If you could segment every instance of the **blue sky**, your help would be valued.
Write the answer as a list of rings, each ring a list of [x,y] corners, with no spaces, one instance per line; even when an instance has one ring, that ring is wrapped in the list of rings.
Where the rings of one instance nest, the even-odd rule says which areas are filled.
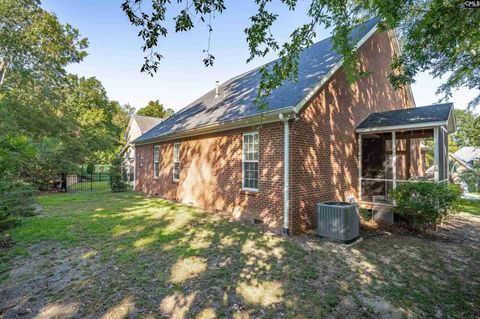
[[[94,76],[102,82],[110,99],[117,100],[123,104],[128,103],[137,108],[144,106],[150,100],[158,100],[166,106],[178,110],[214,87],[216,79],[221,82],[274,59],[275,55],[271,54],[262,59],[256,59],[247,65],[248,51],[243,30],[250,25],[249,17],[255,13],[256,7],[253,1],[226,0],[227,11],[214,17],[211,50],[216,59],[214,67],[205,68],[202,62],[204,55],[203,51],[207,46],[208,34],[207,27],[199,21],[193,20],[197,27],[192,31],[174,34],[173,23],[173,10],[170,14],[168,21],[170,36],[161,39],[159,50],[164,57],[159,70],[153,78],[139,71],[143,61],[142,42],[137,36],[138,30],[131,25],[120,7],[122,0],[43,0],[42,7],[56,14],[62,22],[69,23],[80,30],[81,34],[89,40],[88,56],[81,63],[69,66],[68,71],[84,76]],[[292,30],[305,21],[308,1],[300,1],[296,11],[290,13],[285,6],[280,5],[274,8],[280,16],[272,31],[275,37],[282,42],[286,41]],[[435,103],[439,98],[434,94],[441,81],[433,79],[427,74],[422,74],[417,77],[417,83],[412,86],[417,106]],[[476,93],[463,88],[455,93],[452,99],[456,108],[465,108],[468,102]],[[329,30],[317,30],[317,40],[329,37]]]

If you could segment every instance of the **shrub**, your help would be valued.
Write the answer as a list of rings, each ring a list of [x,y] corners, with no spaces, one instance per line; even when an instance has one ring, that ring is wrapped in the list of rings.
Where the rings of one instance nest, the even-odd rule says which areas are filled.
[[[393,212],[404,218],[410,224],[416,227],[423,227],[438,223],[450,212],[454,212],[459,201],[461,192],[459,187],[454,185],[447,186],[430,182],[407,182],[398,184],[396,188],[391,194],[392,198],[397,202]]]
[[[35,189],[26,183],[17,181],[12,181],[3,177],[0,181],[0,231],[13,227],[19,223],[19,216],[25,216],[32,215],[33,211],[33,207],[32,205],[34,201]]]
[[[118,157],[115,157],[111,164],[110,173],[110,181],[112,192],[121,192],[127,190],[128,184],[126,183],[127,177],[126,171],[123,162],[122,158]]]
[[[94,174],[95,170],[95,166],[93,162],[92,164],[91,162],[87,164],[86,169],[86,173],[90,175]]]

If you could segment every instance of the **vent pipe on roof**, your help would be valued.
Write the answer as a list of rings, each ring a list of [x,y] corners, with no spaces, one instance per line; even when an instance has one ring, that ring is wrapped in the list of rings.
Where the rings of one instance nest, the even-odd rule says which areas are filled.
[[[219,81],[215,81],[216,86],[215,97],[216,99],[219,95]]]

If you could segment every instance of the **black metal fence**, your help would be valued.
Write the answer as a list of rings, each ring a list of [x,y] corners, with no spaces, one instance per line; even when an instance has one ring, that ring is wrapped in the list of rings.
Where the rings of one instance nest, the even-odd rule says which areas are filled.
[[[83,174],[68,174],[64,175],[64,181],[61,183],[66,186],[64,186],[66,192],[89,191],[108,189],[110,188],[110,173],[97,173],[87,174]]]

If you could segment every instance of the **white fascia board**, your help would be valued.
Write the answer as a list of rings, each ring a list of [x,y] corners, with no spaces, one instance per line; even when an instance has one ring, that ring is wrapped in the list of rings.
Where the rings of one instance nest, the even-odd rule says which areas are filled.
[[[130,143],[127,142],[122,148],[119,153],[119,155],[123,155],[126,150],[130,147]]]
[[[134,120],[134,115],[132,115],[132,117],[131,115],[126,129],[124,133],[124,137],[125,139],[127,138],[127,134],[130,130],[132,125],[132,121]]]
[[[328,82],[331,78],[342,66],[344,62],[343,58],[335,64],[325,76],[323,76],[321,80],[306,94],[298,104],[294,107],[295,113],[299,113],[306,105],[311,98],[322,88],[324,84]],[[377,25],[375,25],[363,38],[359,40],[355,46],[355,49],[359,49],[378,29]]]
[[[424,123],[410,124],[391,126],[376,127],[368,128],[357,128],[356,131],[358,133],[381,132],[401,131],[404,130],[412,130],[429,129],[433,128],[447,125],[447,121],[440,121],[436,122],[430,122]]]
[[[134,143],[136,146],[141,145],[150,144],[156,142],[161,142],[196,136],[202,135],[235,129],[270,123],[281,121],[278,114],[285,113],[294,113],[293,107],[287,107],[265,113],[227,122],[217,123],[210,125],[165,135]]]

